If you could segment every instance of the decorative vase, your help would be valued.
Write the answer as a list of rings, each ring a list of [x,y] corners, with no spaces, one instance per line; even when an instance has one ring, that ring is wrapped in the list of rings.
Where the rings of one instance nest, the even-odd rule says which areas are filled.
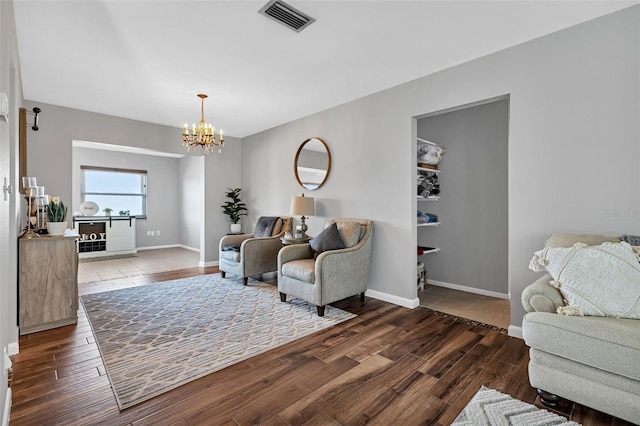
[[[53,236],[57,236],[62,235],[64,234],[66,229],[67,229],[67,223],[66,221],[64,222],[47,222],[46,226],[48,234]]]
[[[239,223],[234,223],[236,224],[231,224],[230,231],[231,229],[231,233],[236,234],[240,233],[241,231],[241,224]]]

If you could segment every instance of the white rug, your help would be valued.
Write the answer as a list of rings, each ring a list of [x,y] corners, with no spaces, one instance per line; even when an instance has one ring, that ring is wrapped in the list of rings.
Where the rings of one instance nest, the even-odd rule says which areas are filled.
[[[551,425],[564,426],[580,426],[580,424],[532,405],[513,398],[508,395],[483,386],[481,388],[463,410],[452,424],[452,426],[528,426],[532,425],[541,426]]]
[[[317,317],[315,306],[296,299],[284,303],[280,301],[276,286],[249,279],[249,286],[242,285],[241,279],[222,279],[219,274],[215,274],[81,296],[120,409],[129,407],[238,362],[357,316],[327,305],[325,317]]]

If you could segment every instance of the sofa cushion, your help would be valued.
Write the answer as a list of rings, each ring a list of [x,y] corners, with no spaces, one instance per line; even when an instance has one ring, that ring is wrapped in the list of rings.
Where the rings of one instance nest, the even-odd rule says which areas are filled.
[[[317,236],[311,239],[310,244],[311,247],[315,252],[320,253],[330,250],[343,249],[345,248],[345,244],[340,235],[336,223],[332,223],[332,224],[319,233]]]
[[[640,321],[632,319],[623,319],[600,317],[580,317],[562,316],[554,313],[540,312],[525,313],[523,324],[523,337],[528,346],[565,358],[600,369],[611,372],[636,380],[640,380],[640,369],[637,364],[640,359],[640,340],[638,336],[640,329]]]
[[[567,302],[568,307],[559,307],[557,312],[568,315],[580,315],[605,316],[640,319],[640,264],[631,246],[627,242],[607,243],[596,246],[588,246],[578,243],[570,248],[556,248],[546,249],[536,252],[529,266],[534,270],[547,270],[554,279],[551,283],[554,287],[558,288]]]
[[[223,259],[230,260],[236,262],[240,262],[240,255],[239,251],[228,250],[226,251],[221,251],[219,256]]]
[[[310,283],[315,283],[315,261],[312,259],[299,259],[287,262],[282,265],[281,270],[282,275],[302,281]]]

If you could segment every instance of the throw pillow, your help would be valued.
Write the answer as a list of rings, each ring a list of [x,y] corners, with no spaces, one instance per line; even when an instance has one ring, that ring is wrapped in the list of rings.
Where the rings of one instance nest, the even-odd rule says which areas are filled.
[[[278,218],[275,223],[273,229],[271,236],[275,236],[281,233],[283,225],[283,220],[282,218]]]
[[[603,316],[621,318],[640,319],[640,264],[631,246],[627,242],[613,243],[607,242],[597,246],[587,246],[580,242],[569,248],[547,248],[535,253],[530,263],[530,269],[537,271],[547,270],[552,277],[551,285],[559,289],[568,306],[558,308],[558,314],[571,315]]]
[[[338,231],[336,223],[332,223],[329,227],[326,228],[310,241],[310,245],[313,250],[318,253],[321,253],[329,250],[344,249],[345,245]]]
[[[337,222],[337,228],[340,236],[343,241],[346,248],[354,247],[360,240],[361,235],[361,225],[357,222],[350,222]]]

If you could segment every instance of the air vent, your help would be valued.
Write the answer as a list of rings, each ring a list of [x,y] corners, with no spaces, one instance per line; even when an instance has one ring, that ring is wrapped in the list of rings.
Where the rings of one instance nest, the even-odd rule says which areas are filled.
[[[258,12],[276,21],[297,32],[301,31],[315,21],[315,19],[310,17],[289,5],[280,0],[271,0]]]

